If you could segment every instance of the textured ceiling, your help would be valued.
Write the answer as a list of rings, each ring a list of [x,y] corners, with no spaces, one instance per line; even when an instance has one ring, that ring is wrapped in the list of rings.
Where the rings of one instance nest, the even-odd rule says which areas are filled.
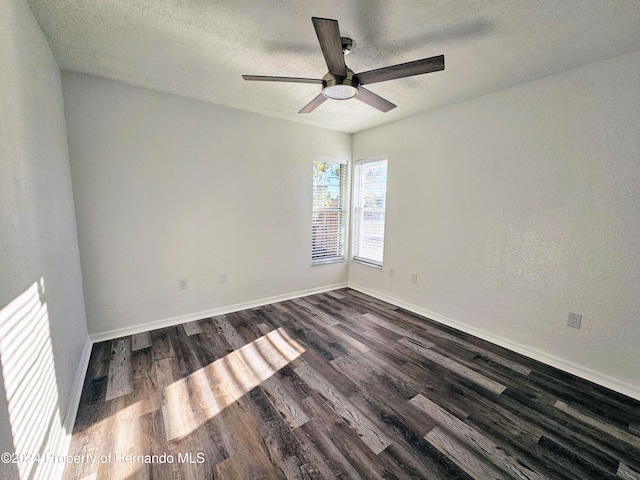
[[[28,0],[62,69],[93,74],[135,85],[345,132],[355,132],[629,52],[640,49],[640,2],[636,0],[396,0],[392,1],[174,0]],[[352,70],[358,72],[443,54],[447,65],[445,71],[370,85],[370,90],[398,105],[394,110],[384,114],[356,100],[327,101],[310,114],[300,115],[296,113],[320,92],[320,85],[242,81],[241,74],[322,78],[327,70],[311,21],[312,16],[338,19],[342,35],[354,38],[354,49],[345,61]]]

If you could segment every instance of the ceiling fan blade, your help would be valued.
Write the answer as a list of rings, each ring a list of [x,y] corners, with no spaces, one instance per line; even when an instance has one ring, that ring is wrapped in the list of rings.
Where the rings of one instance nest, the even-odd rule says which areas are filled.
[[[312,17],[312,21],[329,71],[332,75],[346,77],[346,68],[338,24],[337,20],[328,19],[322,18]]]
[[[301,114],[306,113],[310,113],[327,100],[327,98],[321,93],[310,102],[302,109],[297,113]]]
[[[396,79],[438,71],[445,70],[444,55],[438,56],[432,57],[410,62],[368,71],[357,74],[358,79],[360,84],[365,85],[390,80]]]
[[[321,79],[304,78],[292,77],[264,76],[250,75],[242,75],[243,79],[247,81],[264,81],[283,82],[300,83],[323,84]]]
[[[358,94],[355,98],[383,112],[387,112],[392,109],[396,107],[396,105],[379,96],[361,86],[357,88],[359,90]]]

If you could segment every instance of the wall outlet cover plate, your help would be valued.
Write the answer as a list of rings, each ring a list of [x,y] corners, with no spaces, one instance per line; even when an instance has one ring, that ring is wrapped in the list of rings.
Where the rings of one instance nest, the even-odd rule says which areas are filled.
[[[568,316],[567,325],[568,326],[573,328],[580,329],[582,316],[583,315],[570,312],[569,312]]]

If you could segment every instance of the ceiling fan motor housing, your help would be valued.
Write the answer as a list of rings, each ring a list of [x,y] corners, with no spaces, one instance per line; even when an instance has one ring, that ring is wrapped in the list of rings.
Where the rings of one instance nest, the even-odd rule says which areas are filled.
[[[322,93],[327,98],[339,100],[345,100],[355,97],[358,93],[359,80],[352,70],[348,68],[346,69],[347,75],[346,77],[332,75],[331,73],[325,74],[322,79],[323,88]]]

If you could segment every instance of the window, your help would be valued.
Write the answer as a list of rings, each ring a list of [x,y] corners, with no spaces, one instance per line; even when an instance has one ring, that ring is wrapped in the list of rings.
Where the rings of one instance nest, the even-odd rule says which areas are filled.
[[[313,165],[313,201],[312,224],[312,264],[320,264],[341,261],[345,259],[344,253],[346,222],[346,210],[345,206],[346,192],[347,165],[338,161],[314,160]]]
[[[387,170],[387,157],[378,157],[370,159],[356,161],[355,170],[353,206],[354,204],[353,225],[353,256],[354,260],[381,267],[383,263],[384,237],[386,198]]]

